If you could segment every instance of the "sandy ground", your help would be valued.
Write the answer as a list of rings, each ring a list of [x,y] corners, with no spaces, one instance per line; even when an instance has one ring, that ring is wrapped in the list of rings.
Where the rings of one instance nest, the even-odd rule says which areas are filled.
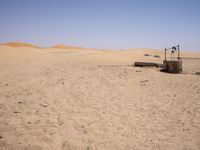
[[[107,50],[101,51],[89,49],[68,49],[52,48],[44,49],[29,47],[20,47],[0,45],[0,150],[75,150],[186,150],[200,150],[200,76],[194,75],[194,72],[200,71],[200,59],[184,59],[184,72],[181,74],[173,74],[163,73],[155,68],[139,68],[131,66],[134,61],[143,61],[162,62],[162,58],[145,57],[144,53],[156,54],[162,56],[162,52],[152,50],[144,49],[120,51],[111,51]],[[185,57],[200,57],[200,53],[183,53]]]

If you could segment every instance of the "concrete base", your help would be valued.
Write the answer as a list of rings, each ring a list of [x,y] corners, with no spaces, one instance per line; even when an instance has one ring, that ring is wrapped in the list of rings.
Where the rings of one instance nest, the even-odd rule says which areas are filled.
[[[133,66],[140,67],[161,67],[164,65],[161,64],[149,62],[135,62],[135,65]]]
[[[164,71],[171,73],[181,73],[182,71],[182,61],[180,60],[172,60],[168,61],[164,61],[163,63],[163,67]]]

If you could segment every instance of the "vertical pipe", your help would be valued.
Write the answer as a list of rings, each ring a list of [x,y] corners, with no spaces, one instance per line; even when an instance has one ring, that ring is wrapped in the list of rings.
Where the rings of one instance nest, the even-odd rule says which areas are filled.
[[[180,46],[178,44],[178,61],[180,58],[180,49],[179,48]]]

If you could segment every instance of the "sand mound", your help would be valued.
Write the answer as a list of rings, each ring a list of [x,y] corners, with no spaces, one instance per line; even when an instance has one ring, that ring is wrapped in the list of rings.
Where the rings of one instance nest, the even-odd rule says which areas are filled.
[[[28,43],[18,42],[11,42],[7,43],[0,44],[3,45],[14,47],[28,47],[35,48],[39,48],[39,47]]]
[[[85,49],[81,47],[71,46],[63,44],[58,44],[52,47],[53,48],[66,49]]]

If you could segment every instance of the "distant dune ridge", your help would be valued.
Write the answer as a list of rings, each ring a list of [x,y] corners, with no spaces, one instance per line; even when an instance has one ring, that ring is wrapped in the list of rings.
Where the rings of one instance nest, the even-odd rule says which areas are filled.
[[[0,44],[1,45],[5,46],[18,47],[23,47],[38,48],[43,48],[29,43],[21,42],[7,42],[9,43],[4,43]],[[51,48],[66,49],[87,49],[85,48],[76,46],[72,46],[63,44],[57,44],[51,47]]]
[[[62,44],[59,44],[55,45],[51,48],[55,48],[66,49],[85,49],[83,47],[79,47],[73,46]]]
[[[21,42],[7,42],[9,43],[4,43],[0,44],[1,45],[9,46],[14,47],[27,47],[36,48],[40,48],[40,47],[32,44]]]

